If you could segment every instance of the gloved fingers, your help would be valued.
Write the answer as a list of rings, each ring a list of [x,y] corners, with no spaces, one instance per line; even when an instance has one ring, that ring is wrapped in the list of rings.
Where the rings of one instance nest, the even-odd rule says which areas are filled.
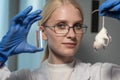
[[[112,7],[112,11],[120,11],[120,3],[113,8]]]
[[[120,11],[110,11],[102,14],[105,16],[112,17],[117,19],[120,20]]]
[[[16,21],[20,19],[23,20],[26,16],[32,9],[34,7],[30,6],[28,7],[24,10],[22,11],[12,18],[12,21]]]
[[[111,9],[115,7],[115,6],[120,4],[120,1],[118,0],[114,1],[110,0],[112,1],[108,0],[107,0],[99,7],[100,15],[105,12],[113,10]],[[102,16],[103,16],[103,15],[102,14]]]
[[[110,2],[106,1],[99,7],[99,10],[101,13],[105,11],[107,11],[112,8],[113,4],[113,2],[111,0]]]
[[[44,50],[44,48],[36,48],[36,50],[35,48],[33,52],[40,52]]]
[[[40,49],[34,46],[29,44],[25,41],[17,45],[17,47],[13,50],[11,51],[13,51],[12,54],[9,55],[13,55],[23,53],[32,53],[40,51],[43,51],[43,48],[40,48]]]
[[[24,53],[25,52],[30,53],[40,52],[44,50],[43,48],[38,48],[34,46],[30,45],[28,45],[25,49]]]
[[[28,16],[24,19],[23,24],[26,24],[24,25],[29,24],[29,22],[35,18],[40,15],[41,11],[42,10],[35,10],[37,11],[30,13],[32,14],[26,15]]]
[[[30,29],[32,24],[37,21],[41,20],[42,16],[39,16],[37,17],[31,21],[29,23],[26,29],[26,31],[30,31],[28,30]]]

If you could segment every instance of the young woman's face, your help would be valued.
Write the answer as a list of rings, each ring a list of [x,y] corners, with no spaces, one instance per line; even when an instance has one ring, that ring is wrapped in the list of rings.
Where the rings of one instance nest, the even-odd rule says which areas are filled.
[[[48,42],[49,51],[50,53],[65,57],[69,57],[74,56],[74,55],[78,49],[80,44],[81,39],[83,34],[82,33],[78,34],[75,33],[73,29],[73,28],[70,28],[69,32],[68,32],[65,34],[59,34],[54,31],[54,27],[50,27],[50,26],[59,25],[66,25],[66,24],[70,26],[71,27],[74,25],[78,24],[82,24],[82,17],[80,11],[71,5],[69,4],[70,5],[65,5],[60,7],[55,10],[45,25],[49,26],[45,28],[45,33],[44,33],[46,38]]]

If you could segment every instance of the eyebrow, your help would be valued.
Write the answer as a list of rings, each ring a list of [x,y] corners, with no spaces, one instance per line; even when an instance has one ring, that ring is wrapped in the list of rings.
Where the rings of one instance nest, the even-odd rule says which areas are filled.
[[[69,22],[66,20],[58,19],[60,20],[56,20],[56,23],[62,22],[67,23]],[[82,23],[84,22],[80,19],[81,20],[77,20],[73,22],[73,24],[78,23]]]

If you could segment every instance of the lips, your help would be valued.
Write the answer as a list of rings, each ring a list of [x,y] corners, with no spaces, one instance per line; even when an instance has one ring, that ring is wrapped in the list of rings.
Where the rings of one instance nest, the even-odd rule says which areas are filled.
[[[63,45],[69,48],[74,48],[76,45],[76,43],[66,42],[67,43],[62,43]]]

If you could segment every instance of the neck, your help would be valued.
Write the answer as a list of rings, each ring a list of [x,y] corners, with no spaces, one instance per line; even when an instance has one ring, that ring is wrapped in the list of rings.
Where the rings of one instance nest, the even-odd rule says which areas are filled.
[[[68,57],[62,57],[58,56],[60,57],[50,54],[49,53],[48,61],[49,63],[54,64],[62,64],[71,63],[73,61],[74,57],[73,56],[71,57],[72,56]]]

